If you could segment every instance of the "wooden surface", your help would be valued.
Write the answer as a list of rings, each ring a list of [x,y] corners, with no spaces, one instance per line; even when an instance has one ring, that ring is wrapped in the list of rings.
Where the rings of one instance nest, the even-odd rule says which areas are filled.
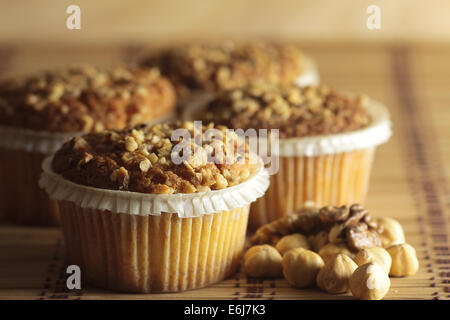
[[[297,39],[305,41],[359,41],[363,42],[384,41],[450,41],[450,20],[448,16],[450,5],[449,0],[367,0],[363,1],[347,0],[334,1],[330,0],[233,0],[221,1],[199,0],[182,1],[178,0],[116,0],[100,1],[84,0],[70,1],[40,0],[38,1],[0,1],[0,41],[22,42],[27,41],[42,43],[91,44],[146,40],[151,43],[155,41],[169,41],[199,37],[233,36],[246,37],[256,36]],[[79,5],[81,12],[81,30],[68,30],[65,23],[68,16],[65,9],[72,4]],[[369,16],[366,12],[369,5],[378,5],[381,12],[381,28],[377,30],[370,30],[365,26]]]
[[[391,46],[375,47],[313,45],[304,47],[317,59],[324,81],[339,89],[356,92],[363,92],[385,103],[392,113],[394,135],[390,142],[377,150],[367,205],[374,216],[388,216],[398,218],[405,227],[407,241],[416,248],[420,262],[420,269],[417,275],[409,278],[394,278],[387,299],[450,299],[450,251],[449,247],[450,205],[449,183],[450,157],[450,46],[411,46],[399,47]],[[350,295],[331,295],[323,293],[316,289],[300,290],[291,288],[285,280],[251,280],[240,274],[208,288],[173,294],[138,295],[116,293],[89,287],[79,291],[68,291],[65,287],[64,251],[60,231],[52,229],[28,228],[2,225],[0,229],[0,299],[211,299],[349,299]],[[90,62],[104,64],[120,58],[130,59],[135,56],[139,46],[88,48],[61,48],[43,47],[27,48],[2,46],[0,50],[0,75],[20,73],[30,70],[72,62]]]

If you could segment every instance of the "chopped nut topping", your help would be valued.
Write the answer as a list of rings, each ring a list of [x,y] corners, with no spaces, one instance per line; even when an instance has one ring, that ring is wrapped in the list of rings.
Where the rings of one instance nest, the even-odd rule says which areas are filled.
[[[76,67],[39,73],[25,78],[6,80],[0,83],[0,100],[5,102],[0,104],[0,125],[5,125],[54,132],[99,132],[105,129],[121,129],[132,124],[136,121],[143,122],[168,113],[173,107],[175,103],[175,94],[174,89],[167,79],[159,76],[159,71],[154,69],[130,69],[123,67],[119,67],[102,70],[88,66],[83,67]]]
[[[230,41],[219,42],[221,43],[193,44],[168,49],[158,55],[147,58],[141,63],[145,66],[157,66],[174,83],[179,94],[182,95],[194,89],[209,90],[228,89],[242,87],[256,80],[263,79],[270,82],[287,84],[294,81],[304,70],[303,62],[304,58],[301,50],[294,46],[263,42],[242,43]]]
[[[208,104],[205,114],[200,115],[204,120],[226,125],[232,128],[238,128],[246,130],[251,128],[258,129],[280,129],[279,138],[299,137],[338,133],[356,130],[364,127],[370,124],[370,117],[364,107],[360,98],[351,99],[330,90],[325,86],[312,86],[301,88],[294,85],[278,86],[265,83],[255,83],[245,88],[236,89],[222,92],[212,101]]]
[[[105,189],[124,190],[146,193],[162,193],[167,194],[201,192],[226,188],[241,183],[250,177],[254,169],[254,165],[249,163],[250,157],[248,146],[235,135],[226,135],[228,128],[220,125],[214,128],[213,124],[204,125],[199,131],[200,136],[194,136],[194,124],[189,122],[162,123],[154,126],[141,125],[125,130],[105,131],[101,133],[94,133],[75,138],[64,144],[55,155],[53,161],[53,170],[68,179],[76,183]],[[178,164],[173,162],[172,154],[179,143],[188,144],[193,152]],[[191,139],[171,141],[173,131],[179,128],[188,128]],[[216,129],[222,136],[214,139],[229,139],[227,143],[218,144],[219,140],[210,140],[204,133],[210,129]],[[219,164],[213,162],[214,158],[211,149],[224,155],[228,162]]]

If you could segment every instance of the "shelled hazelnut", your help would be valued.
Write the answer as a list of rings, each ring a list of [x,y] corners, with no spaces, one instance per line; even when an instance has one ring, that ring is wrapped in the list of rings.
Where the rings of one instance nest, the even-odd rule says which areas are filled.
[[[287,252],[283,257],[283,273],[287,281],[293,286],[302,288],[307,287],[314,283],[317,275],[320,270],[324,265],[324,262],[318,254],[309,250],[301,248],[295,248]]]
[[[342,254],[337,254],[329,260],[319,272],[316,281],[319,288],[329,293],[335,294],[340,293],[346,293],[349,289],[349,281],[351,276],[358,266],[351,258],[346,255]]]
[[[388,276],[378,264],[374,263],[367,263],[357,268],[352,275],[349,282],[351,291],[354,297],[364,300],[380,300],[386,295],[389,290],[390,286],[390,280]]]
[[[250,248],[244,256],[243,270],[248,276],[253,277],[261,278],[268,277],[278,277],[282,275],[282,258],[279,252],[273,247],[269,245],[259,245]]]
[[[285,236],[278,241],[276,245],[276,249],[283,255],[290,250],[295,248],[299,248],[310,249],[309,244],[307,239],[304,235],[297,233]]]
[[[355,255],[354,253],[350,251],[350,250],[345,243],[340,243],[336,244],[332,243],[328,243],[327,245],[323,246],[319,252],[319,254],[325,262],[326,262],[330,259],[337,254],[344,254],[348,256],[353,259]]]
[[[376,263],[388,274],[389,274],[392,262],[391,256],[389,254],[384,248],[377,247],[370,248],[364,249],[358,252],[354,259],[358,266],[360,266],[371,262]]]
[[[417,258],[415,249],[408,244],[404,243],[405,244],[400,244],[389,247],[387,251],[390,255],[392,259],[392,264],[390,270],[389,275],[397,277],[411,276],[415,274],[418,270],[419,266],[419,262]]]
[[[380,236],[382,242],[382,246],[385,248],[394,245],[398,244],[405,243],[405,237],[403,229],[401,225],[397,220],[386,217],[377,219],[377,222],[382,229]]]

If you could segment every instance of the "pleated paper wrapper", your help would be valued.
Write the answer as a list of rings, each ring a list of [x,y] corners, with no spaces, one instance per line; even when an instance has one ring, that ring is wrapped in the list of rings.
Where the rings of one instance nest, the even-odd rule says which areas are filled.
[[[80,266],[87,282],[92,285],[112,290],[128,292],[175,292],[204,287],[222,280],[235,272],[244,247],[250,204],[263,195],[269,185],[269,175],[262,166],[245,182],[225,189],[191,194],[159,195],[101,189],[83,186],[71,182],[52,172],[50,167],[51,157],[44,161],[40,185],[60,204],[62,225],[69,262]]]

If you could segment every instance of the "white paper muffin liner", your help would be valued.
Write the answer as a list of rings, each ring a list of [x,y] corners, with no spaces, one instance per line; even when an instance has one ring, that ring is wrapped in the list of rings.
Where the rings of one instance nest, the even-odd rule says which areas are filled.
[[[313,157],[316,156],[346,152],[374,147],[384,143],[388,141],[392,134],[390,116],[387,108],[379,102],[370,98],[367,103],[363,106],[372,118],[370,125],[361,129],[343,133],[296,138],[279,139],[278,147],[269,148],[270,141],[268,139],[266,143],[273,156],[277,155],[282,157],[299,156]],[[194,120],[203,112],[200,105],[196,109],[192,108],[186,115],[186,120]],[[250,146],[258,145],[250,143]],[[258,150],[250,150],[256,153]],[[265,160],[265,155],[261,155]]]
[[[46,190],[51,199],[72,202],[83,208],[95,209],[135,215],[160,215],[164,213],[177,213],[179,217],[188,218],[237,209],[253,202],[264,194],[269,185],[269,175],[261,164],[248,179],[241,184],[219,190],[186,194],[147,194],[135,192],[121,191],[103,189],[80,185],[72,182],[53,172],[51,168],[52,156],[44,160],[42,167],[43,171],[39,183],[41,187]]]

